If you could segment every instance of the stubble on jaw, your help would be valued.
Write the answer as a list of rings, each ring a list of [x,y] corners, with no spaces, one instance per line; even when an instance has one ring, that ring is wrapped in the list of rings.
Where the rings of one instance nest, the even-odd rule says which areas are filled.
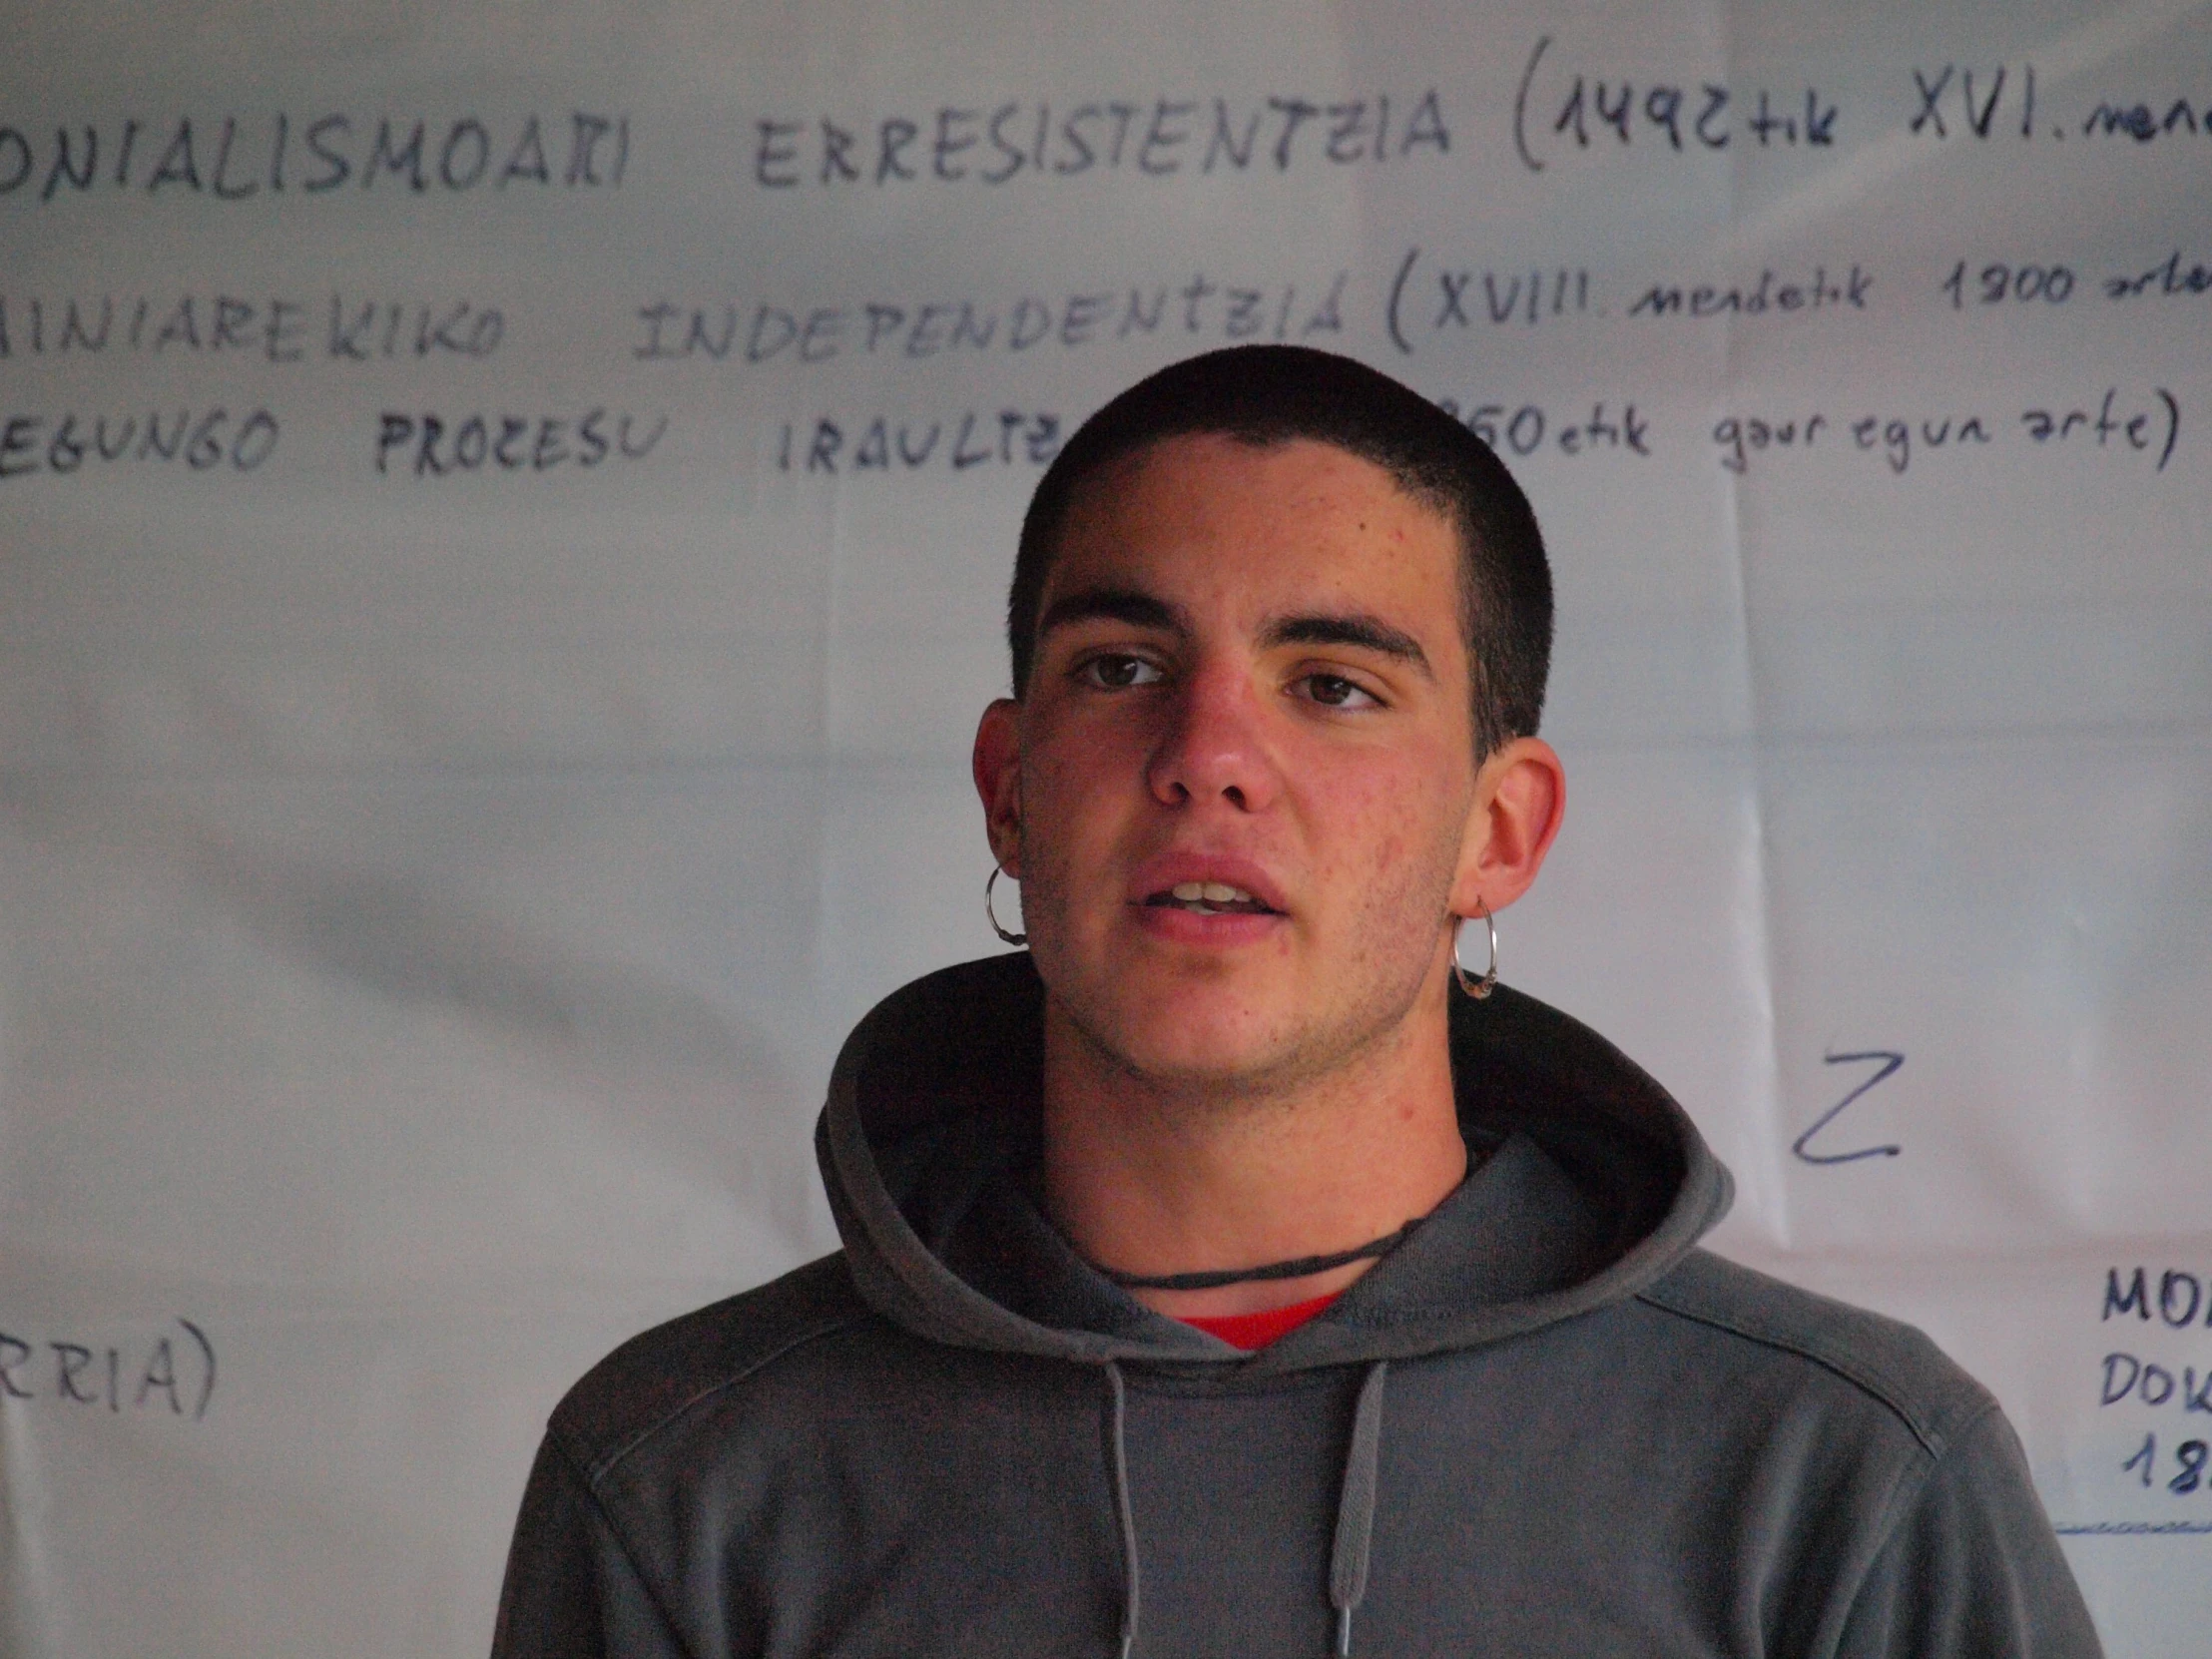
[[[1370,900],[1360,908],[1336,984],[1359,993],[1352,1001],[1318,1006],[1296,1002],[1253,1043],[1256,1064],[1176,1067],[1145,1063],[1140,1033],[1128,1030],[1133,1010],[1107,986],[1094,987],[1062,973],[1050,940],[1061,908],[1060,873],[1049,859],[1034,859],[1024,836],[1024,914],[1040,918],[1029,923],[1046,986],[1046,1065],[1049,1076],[1059,1063],[1133,1083],[1169,1119],[1220,1121],[1251,1115],[1271,1117],[1294,1111],[1303,1103],[1361,1089],[1363,1077],[1389,1070],[1388,1061],[1404,1044],[1425,1040],[1431,1028],[1419,1005],[1426,994],[1442,1004],[1444,978],[1438,972],[1458,849],[1457,834],[1439,837],[1422,857],[1384,854],[1364,884]],[[1380,892],[1375,877],[1397,877]]]

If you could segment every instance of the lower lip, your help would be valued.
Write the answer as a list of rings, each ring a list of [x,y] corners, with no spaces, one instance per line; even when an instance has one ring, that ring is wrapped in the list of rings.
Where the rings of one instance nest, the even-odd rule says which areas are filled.
[[[1139,903],[1133,906],[1139,927],[1149,935],[1166,941],[1204,946],[1224,947],[1256,943],[1271,937],[1290,918],[1279,912],[1256,913],[1227,911],[1205,914],[1178,906]]]

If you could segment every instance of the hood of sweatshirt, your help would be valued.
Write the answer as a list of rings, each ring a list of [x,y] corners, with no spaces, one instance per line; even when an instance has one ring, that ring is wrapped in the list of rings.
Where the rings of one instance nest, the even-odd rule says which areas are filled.
[[[914,981],[884,1000],[852,1031],[835,1066],[816,1142],[826,1186],[857,1290],[878,1313],[935,1343],[1093,1364],[1238,1365],[1254,1375],[1407,1359],[1507,1339],[1630,1297],[1665,1274],[1727,1210],[1731,1181],[1679,1106],[1636,1064],[1575,1019],[1502,985],[1482,1002],[1451,992],[1451,1063],[1461,1131],[1479,1156],[1465,1181],[1409,1236],[1318,1318],[1251,1356],[1143,1306],[1080,1258],[1030,1198],[1039,1145],[1043,988],[1025,951],[955,966]]]

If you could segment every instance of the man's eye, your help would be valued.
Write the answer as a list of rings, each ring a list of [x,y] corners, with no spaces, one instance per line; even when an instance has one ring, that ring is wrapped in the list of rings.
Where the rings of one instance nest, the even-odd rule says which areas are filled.
[[[1078,672],[1080,677],[1089,683],[1102,689],[1123,689],[1156,683],[1164,677],[1158,666],[1134,656],[1108,655],[1093,658],[1084,663]]]
[[[1313,674],[1303,678],[1299,683],[1307,699],[1331,708],[1354,708],[1379,706],[1379,700],[1354,682],[1341,676],[1326,674]]]

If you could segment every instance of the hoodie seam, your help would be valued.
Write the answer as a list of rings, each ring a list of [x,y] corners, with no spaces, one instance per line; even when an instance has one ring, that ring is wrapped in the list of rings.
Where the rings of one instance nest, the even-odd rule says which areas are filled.
[[[1915,1506],[1924,1500],[1948,1460],[1951,1452],[1993,1415],[2002,1415],[1993,1397],[1984,1401],[1961,1425],[1944,1450],[1932,1450],[1928,1463],[1917,1471],[1901,1471],[1885,1502],[1878,1524],[1871,1531],[1872,1542],[1845,1603],[1838,1637],[1849,1630],[1882,1561],[1908,1523]]]
[[[650,1599],[671,1639],[685,1659],[695,1659],[694,1651],[662,1590],[655,1582],[614,1516],[603,1501],[598,1482],[586,1466],[579,1463],[570,1447],[557,1436],[553,1438],[554,1449],[579,1484],[582,1493],[642,1590]]]
[[[806,1345],[835,1335],[879,1316],[867,1312],[844,1315],[830,1323],[804,1330],[736,1371],[703,1387],[636,1430],[597,1457],[579,1461],[579,1469],[594,1492],[616,1467],[650,1440],[717,1395],[749,1380]],[[565,1445],[563,1454],[577,1460]]]
[[[1646,1289],[1634,1299],[1658,1311],[1806,1361],[1847,1382],[1885,1407],[1907,1428],[1921,1448],[1932,1458],[1941,1459],[1949,1440],[1932,1424],[1927,1424],[1898,1397],[1906,1391],[1874,1367],[1767,1330],[1761,1330],[1716,1313],[1684,1307],[1663,1299],[1655,1289]],[[1989,1405],[1984,1400],[1963,1426],[1970,1426]]]

